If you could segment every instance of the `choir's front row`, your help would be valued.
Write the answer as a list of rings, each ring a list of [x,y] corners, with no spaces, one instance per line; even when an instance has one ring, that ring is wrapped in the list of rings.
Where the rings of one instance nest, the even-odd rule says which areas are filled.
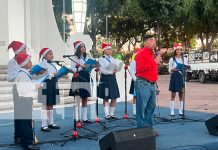
[[[8,81],[13,82],[14,117],[15,115],[14,128],[15,126],[14,138],[16,144],[21,144],[24,149],[39,149],[39,147],[33,144],[34,139],[32,119],[32,109],[33,99],[38,96],[38,102],[42,104],[41,116],[42,122],[41,131],[49,132],[53,129],[60,129],[60,127],[54,123],[53,114],[53,106],[59,103],[60,99],[58,87],[58,78],[63,77],[52,62],[53,54],[52,50],[48,48],[44,48],[40,51],[39,56],[40,62],[36,67],[32,67],[31,58],[26,52],[26,45],[18,41],[13,41],[8,47],[8,49],[12,48],[16,56],[10,60],[8,64]],[[104,110],[105,114],[105,119],[116,119],[114,112],[116,104],[116,99],[120,97],[119,91],[116,78],[116,72],[122,67],[111,55],[111,44],[102,43],[103,56],[99,58],[99,64],[94,64],[90,65],[90,59],[87,55],[85,45],[82,41],[77,41],[74,43],[75,53],[73,56],[70,71],[75,73],[72,80],[69,96],[79,96],[82,100],[82,121],[86,123],[92,122],[87,117],[87,98],[91,96],[90,91],[91,91],[90,82],[90,73],[93,68],[99,67],[101,76],[100,79],[98,91],[98,97],[103,99]],[[40,78],[37,82],[33,82],[32,78]],[[75,115],[77,122],[79,119],[77,112]],[[109,103],[109,98],[112,101]]]

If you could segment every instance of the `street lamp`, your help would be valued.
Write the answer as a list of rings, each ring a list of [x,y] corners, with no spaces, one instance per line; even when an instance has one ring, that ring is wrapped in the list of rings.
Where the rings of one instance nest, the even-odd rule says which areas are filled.
[[[106,38],[108,38],[108,18],[112,17],[110,15],[106,15]]]

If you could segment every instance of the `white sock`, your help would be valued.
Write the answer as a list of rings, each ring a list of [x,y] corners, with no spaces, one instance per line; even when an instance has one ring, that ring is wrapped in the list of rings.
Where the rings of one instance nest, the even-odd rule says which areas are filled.
[[[47,110],[48,120],[48,124],[50,125],[54,124],[53,117],[53,110]]]
[[[73,107],[75,108],[74,112],[75,114],[75,118],[77,122],[79,119],[79,115],[78,110],[79,110],[77,106]]]
[[[133,104],[133,115],[136,115],[136,104]]]
[[[105,115],[106,116],[110,115],[109,114],[109,106],[106,106],[104,107]]]
[[[180,101],[179,106],[179,114],[183,114],[183,108],[184,102],[182,101]]]
[[[111,116],[115,115],[114,114],[115,107],[110,107],[110,111],[109,111]]]
[[[41,110],[41,117],[42,123],[42,127],[46,127],[47,125],[47,110]]]
[[[87,107],[82,107],[82,117],[83,121],[89,120],[87,118]]]
[[[170,115],[175,115],[174,110],[174,101],[170,101]]]

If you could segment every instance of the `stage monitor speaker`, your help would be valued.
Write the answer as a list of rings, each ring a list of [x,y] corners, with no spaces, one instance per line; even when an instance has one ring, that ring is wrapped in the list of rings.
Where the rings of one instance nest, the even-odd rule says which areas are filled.
[[[215,116],[209,119],[205,122],[205,124],[208,130],[209,134],[213,135],[218,136],[218,115]]]
[[[99,143],[101,150],[155,150],[155,138],[153,130],[151,128],[145,127],[147,128],[142,128],[130,129],[118,131],[111,132],[109,133],[101,139],[100,139]]]

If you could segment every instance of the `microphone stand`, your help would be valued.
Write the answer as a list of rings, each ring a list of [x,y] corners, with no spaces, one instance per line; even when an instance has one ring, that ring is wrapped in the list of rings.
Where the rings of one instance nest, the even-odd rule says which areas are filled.
[[[71,130],[65,132],[60,135],[62,135],[69,132],[69,131],[73,130],[71,135],[68,136],[64,136],[67,137],[71,136],[70,137],[70,138],[64,142],[61,146],[62,147],[68,142],[72,140],[77,141],[75,140],[83,138],[86,139],[98,140],[98,136],[97,138],[96,135],[97,133],[89,129],[85,128],[82,124],[80,120],[80,108],[79,89],[76,89],[75,93],[74,94],[74,100],[76,104],[74,111],[74,124],[73,129],[69,129]],[[79,67],[82,67],[84,70],[84,67],[83,67],[74,60],[72,59],[73,58],[67,57],[71,60],[76,63],[76,68],[77,72],[74,74],[75,82],[75,87],[77,87],[77,81],[79,80],[77,80],[79,76]],[[94,134],[95,134],[95,136],[90,134],[85,135],[83,136],[79,135],[78,130],[77,132],[77,128],[80,129],[84,129]],[[76,105],[78,108],[78,118],[79,118],[77,122],[76,119]]]
[[[96,97],[97,95],[96,100],[96,117],[95,122],[92,123],[95,123],[99,124],[103,127],[104,131],[105,129],[109,130],[110,129],[105,126],[105,122],[102,122],[100,118],[99,117],[99,110],[98,95],[98,91],[99,85],[98,87],[99,83],[98,85],[99,77],[99,73],[98,75],[99,71],[99,67],[97,66],[95,70],[96,74]]]
[[[166,118],[162,117],[161,116],[159,108],[160,108],[159,103],[159,97],[158,99],[160,92],[157,82],[156,84],[156,95],[157,107],[157,111],[158,109],[157,116],[155,113],[154,118],[159,120],[155,121],[158,122],[171,122],[171,120]]]
[[[135,120],[135,118],[130,118],[127,111],[127,75],[128,65],[125,64],[124,68],[124,72],[125,86],[125,102],[124,113],[123,118],[121,118],[114,120],[110,120],[109,122],[115,121],[118,120],[123,120],[121,119],[128,120],[132,125],[136,125],[135,124],[132,120]]]

